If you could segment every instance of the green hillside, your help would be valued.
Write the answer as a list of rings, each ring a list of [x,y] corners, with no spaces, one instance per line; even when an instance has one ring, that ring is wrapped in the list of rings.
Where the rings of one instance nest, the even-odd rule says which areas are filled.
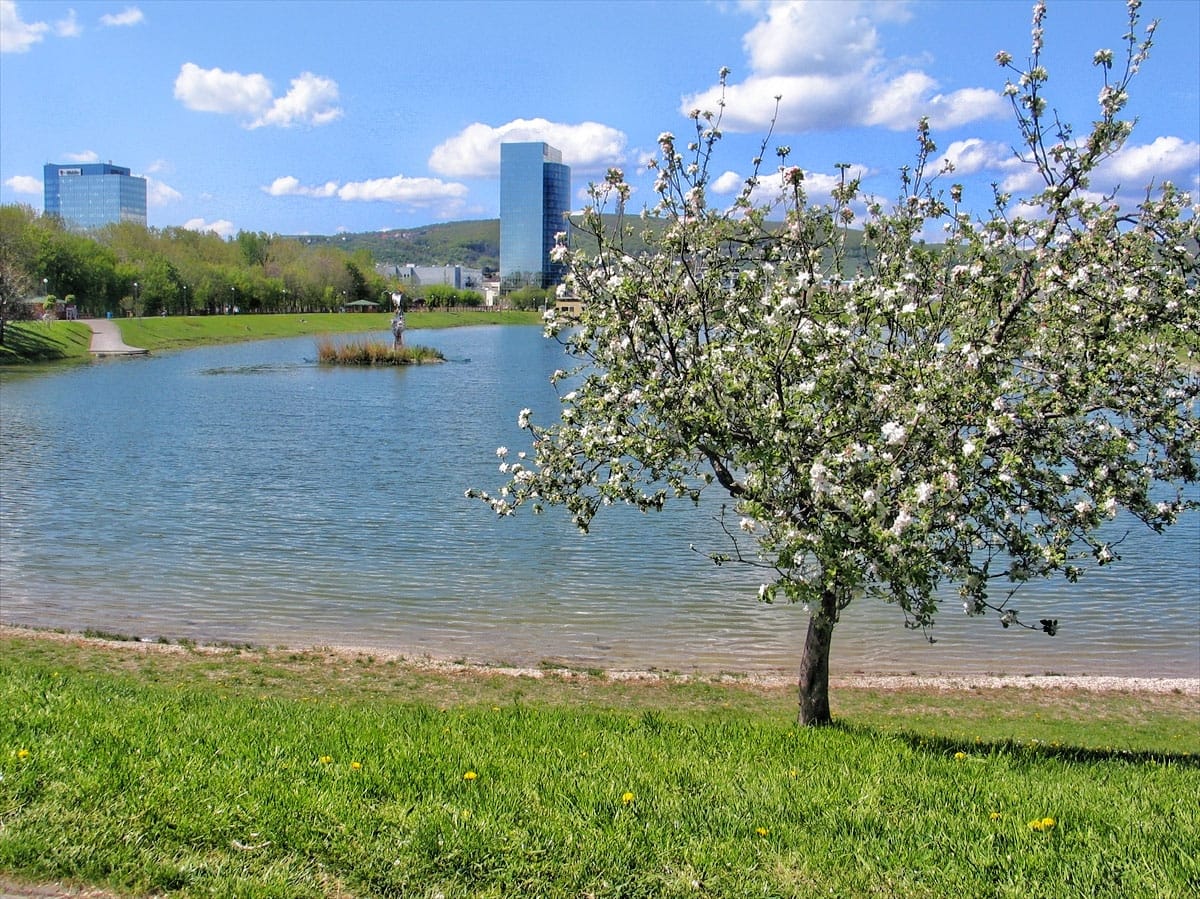
[[[445,265],[460,265],[489,272],[499,269],[500,224],[498,219],[453,222],[377,232],[351,233],[328,236],[302,235],[294,238],[308,245],[337,247],[351,254],[365,248],[377,262],[386,263],[440,266]]]
[[[460,265],[483,270],[485,274],[498,271],[500,252],[500,223],[498,219],[461,221],[376,232],[350,233],[330,236],[306,235],[293,238],[308,245],[336,247],[350,253],[366,249],[378,263],[426,265]],[[654,231],[661,227],[660,223],[642,221],[635,217],[626,217],[625,222],[633,225],[633,234],[626,245],[626,251],[635,255],[648,249],[640,237],[645,230]],[[861,256],[861,232],[851,231],[848,240],[848,252],[853,268]],[[585,247],[596,245],[575,231],[576,246]],[[616,216],[606,216],[606,225],[614,229],[617,225]]]

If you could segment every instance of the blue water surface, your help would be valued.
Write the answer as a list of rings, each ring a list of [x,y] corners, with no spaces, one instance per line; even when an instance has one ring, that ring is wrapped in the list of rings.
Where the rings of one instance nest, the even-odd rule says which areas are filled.
[[[685,503],[648,516],[627,508],[606,509],[586,537],[576,532],[561,509],[498,520],[486,506],[463,496],[468,486],[496,490],[503,482],[494,448],[529,449],[516,417],[527,405],[543,423],[556,417],[557,401],[547,378],[568,360],[536,327],[474,327],[409,333],[410,341],[436,347],[449,358],[448,364],[396,369],[319,367],[313,338],[241,344],[112,360],[46,372],[5,372],[0,379],[0,619],[10,624],[272,645],[338,645],[523,665],[548,660],[588,666],[790,672],[798,662],[806,621],[801,608],[757,603],[758,573],[738,566],[713,567],[703,553],[724,547],[717,496],[697,510]],[[835,636],[833,671],[1060,673],[1200,677],[1200,524],[1194,515],[1164,538],[1129,524],[1121,563],[1090,573],[1076,586],[1056,581],[1027,585],[1017,605],[1025,619],[1059,618],[1058,637],[1001,628],[995,617],[967,620],[949,587],[933,643],[905,628],[898,609],[874,601],[852,606]]]

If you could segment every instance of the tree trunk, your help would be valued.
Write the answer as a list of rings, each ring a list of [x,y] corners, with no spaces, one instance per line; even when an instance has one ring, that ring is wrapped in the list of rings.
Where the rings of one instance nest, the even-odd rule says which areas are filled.
[[[829,701],[829,662],[833,630],[836,623],[837,606],[832,597],[827,595],[819,612],[814,611],[809,620],[808,629],[801,662],[799,681],[799,723],[803,726],[824,726],[832,723]]]

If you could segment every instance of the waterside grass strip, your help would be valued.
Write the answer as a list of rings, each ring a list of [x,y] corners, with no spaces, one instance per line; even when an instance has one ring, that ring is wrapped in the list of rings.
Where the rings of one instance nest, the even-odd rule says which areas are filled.
[[[808,731],[791,726],[791,692],[668,677],[637,684],[562,670],[521,677],[437,670],[363,654],[109,645],[4,632],[0,642],[0,872],[31,882],[64,879],[132,895],[351,896],[744,896],[748,895],[1091,896],[1190,896],[1200,884],[1200,807],[1182,799],[1200,792],[1195,697],[1005,691],[1007,696],[842,690],[835,698],[840,727]]]

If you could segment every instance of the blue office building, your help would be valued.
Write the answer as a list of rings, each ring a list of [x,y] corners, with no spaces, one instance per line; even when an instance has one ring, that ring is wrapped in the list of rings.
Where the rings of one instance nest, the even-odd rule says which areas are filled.
[[[147,226],[147,183],[145,178],[131,175],[130,169],[106,163],[83,164],[45,164],[44,169],[44,214],[58,216],[70,228],[77,230],[91,230],[111,223],[130,222]]]
[[[550,260],[556,233],[568,231],[567,214],[570,210],[570,167],[562,164],[560,151],[542,142],[501,143],[500,222],[500,272],[502,288],[506,290],[526,286],[544,287],[559,283],[565,274],[566,265]]]

